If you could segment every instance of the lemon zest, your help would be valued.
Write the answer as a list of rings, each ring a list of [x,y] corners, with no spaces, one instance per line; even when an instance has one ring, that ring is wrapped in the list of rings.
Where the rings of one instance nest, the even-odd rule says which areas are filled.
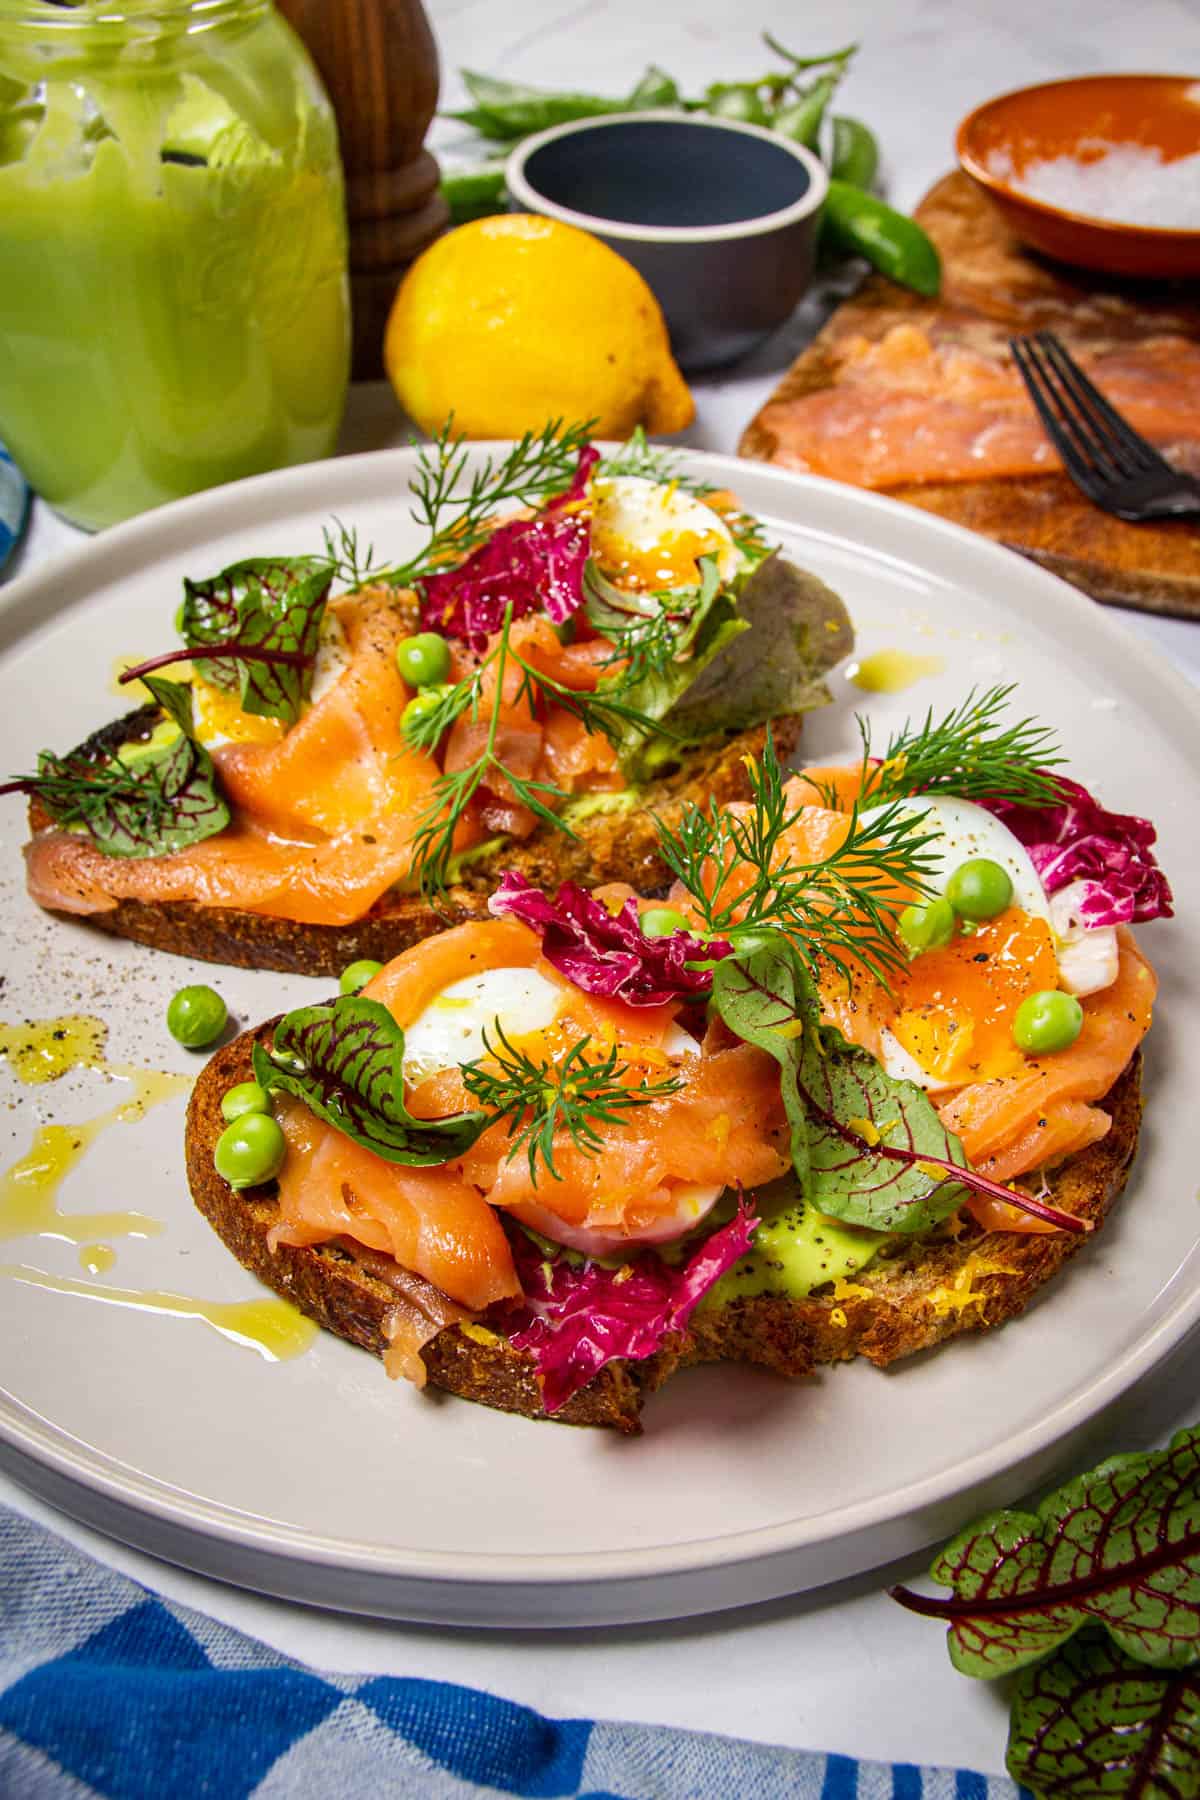
[[[873,1147],[879,1143],[882,1135],[880,1131],[871,1120],[863,1116],[850,1117],[846,1122],[848,1129],[863,1140],[868,1146]]]

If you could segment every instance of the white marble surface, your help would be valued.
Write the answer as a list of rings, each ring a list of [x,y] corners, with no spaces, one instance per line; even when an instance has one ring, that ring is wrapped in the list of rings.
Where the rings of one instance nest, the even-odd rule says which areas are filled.
[[[72,1525],[0,1477],[0,1497],[26,1508],[95,1553],[173,1597],[206,1610],[319,1666],[428,1676],[477,1684],[553,1713],[667,1722],[794,1745],[919,1762],[939,1761],[999,1772],[1004,1761],[1004,1694],[953,1674],[937,1627],[904,1612],[886,1597],[887,1584],[917,1570],[885,1571],[804,1598],[676,1625],[547,1634],[454,1632],[345,1619],[252,1596],[159,1564]],[[863,51],[844,92],[845,109],[867,117],[882,138],[890,193],[907,206],[950,165],[955,121],[988,94],[1031,81],[1101,69],[1200,69],[1200,14],[1194,0],[959,0],[850,0],[835,7],[764,0],[740,12],[717,0],[586,0],[426,0],[443,59],[444,104],[459,104],[458,65],[537,82],[621,93],[648,61],[659,61],[694,91],[713,79],[752,74],[767,62],[756,35],[763,24],[800,50],[862,39]],[[697,386],[698,417],[687,441],[710,449],[733,450],[739,431],[818,320],[811,305],[747,366]],[[1200,1385],[1200,1347],[1191,1347],[1097,1427],[1096,1452],[1146,1447],[1192,1418]],[[343,447],[360,450],[404,439],[403,426],[385,388],[357,392]],[[1200,626],[1129,614],[1129,624],[1200,681]],[[78,540],[79,535],[38,507],[20,562],[26,569]],[[461,134],[440,122],[435,142],[451,153]]]

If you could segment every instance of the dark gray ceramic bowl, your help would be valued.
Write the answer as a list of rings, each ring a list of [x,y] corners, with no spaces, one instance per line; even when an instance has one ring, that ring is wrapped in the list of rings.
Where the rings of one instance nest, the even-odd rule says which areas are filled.
[[[607,116],[555,127],[525,140],[508,159],[506,178],[511,210],[545,215],[591,232],[631,262],[644,276],[663,308],[677,361],[690,372],[731,364],[785,321],[807,287],[812,272],[818,216],[827,191],[827,176],[818,158],[800,146],[759,127],[700,116],[658,111]]]

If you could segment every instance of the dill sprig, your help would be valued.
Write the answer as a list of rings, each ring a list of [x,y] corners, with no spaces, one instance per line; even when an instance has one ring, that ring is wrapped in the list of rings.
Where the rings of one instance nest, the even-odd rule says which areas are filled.
[[[486,1057],[463,1066],[463,1084],[474,1099],[508,1121],[508,1161],[526,1149],[531,1181],[537,1185],[539,1159],[555,1180],[562,1179],[552,1157],[556,1132],[564,1131],[579,1152],[592,1157],[605,1147],[599,1126],[624,1124],[622,1114],[679,1091],[681,1080],[673,1077],[650,1083],[628,1063],[621,1062],[616,1045],[593,1055],[591,1036],[584,1036],[559,1058],[537,1062],[509,1040],[498,1020],[494,1021],[497,1043],[482,1035]],[[632,1075],[638,1085],[627,1085]]]
[[[374,568],[374,545],[361,549],[357,528],[346,526],[336,515],[329,526],[323,528],[325,555],[334,568],[336,578],[353,591],[379,579],[382,572]]]
[[[0,795],[18,791],[41,800],[62,828],[86,826],[97,810],[125,804],[136,806],[145,813],[148,828],[154,828],[170,814],[174,803],[157,782],[157,767],[152,763],[141,769],[126,764],[114,753],[106,752],[91,758],[73,757],[59,758],[44,751],[38,774],[12,778],[0,786]]]
[[[975,802],[999,798],[1029,807],[1050,807],[1060,800],[1059,786],[1051,770],[1064,762],[1054,732],[1030,717],[1006,724],[1002,718],[1016,684],[997,685],[979,694],[974,688],[955,709],[935,723],[931,708],[919,724],[910,723],[891,737],[880,764],[872,765],[869,725],[860,718],[859,728],[863,743],[864,790],[872,802],[942,792]]]
[[[676,827],[658,821],[662,858],[691,896],[709,931],[718,936],[759,926],[778,928],[792,938],[815,972],[825,963],[850,984],[863,969],[885,985],[907,962],[895,930],[898,915],[913,897],[931,892],[924,878],[935,866],[927,851],[935,836],[924,829],[921,815],[897,801],[850,812],[846,839],[818,861],[798,861],[785,839],[806,808],[789,804],[782,770],[769,731],[762,759],[747,758],[752,801],[742,817],[711,804],[705,809],[686,803]]]
[[[487,732],[476,758],[461,769],[443,773],[435,783],[414,837],[413,862],[423,892],[431,899],[445,889],[457,825],[480,787],[494,788],[499,781],[543,823],[575,836],[569,825],[553,809],[569,800],[567,792],[553,783],[520,775],[503,760],[500,725],[502,710],[534,705],[539,695],[577,717],[588,731],[601,732],[614,743],[625,730],[673,735],[622,699],[624,681],[587,692],[572,689],[531,664],[511,643],[512,606],[508,605],[494,646],[477,668],[443,694],[427,714],[404,727],[405,740],[415,749],[432,751],[446,732],[465,714],[477,723],[487,713]],[[490,702],[484,701],[485,678],[490,672],[492,687]],[[515,671],[516,685],[505,679]]]
[[[407,562],[372,571],[369,578],[403,588],[454,563],[461,562],[489,536],[500,508],[537,506],[569,486],[594,421],[569,425],[559,418],[548,422],[539,433],[526,432],[500,459],[488,455],[472,472],[468,467],[471,453],[462,434],[455,434],[452,416],[432,443],[418,447],[418,464],[412,482],[412,516],[428,536],[423,548]]]

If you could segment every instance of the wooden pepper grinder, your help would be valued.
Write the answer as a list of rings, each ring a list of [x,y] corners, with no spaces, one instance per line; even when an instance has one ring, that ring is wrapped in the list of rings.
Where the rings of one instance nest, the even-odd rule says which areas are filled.
[[[422,144],[437,104],[439,79],[437,51],[421,0],[277,0],[278,7],[303,39],[328,90],[337,116],[346,181],[353,330],[353,378],[370,380],[383,374],[383,330],[399,282],[406,267],[447,225],[450,213],[438,190],[439,166]]]

